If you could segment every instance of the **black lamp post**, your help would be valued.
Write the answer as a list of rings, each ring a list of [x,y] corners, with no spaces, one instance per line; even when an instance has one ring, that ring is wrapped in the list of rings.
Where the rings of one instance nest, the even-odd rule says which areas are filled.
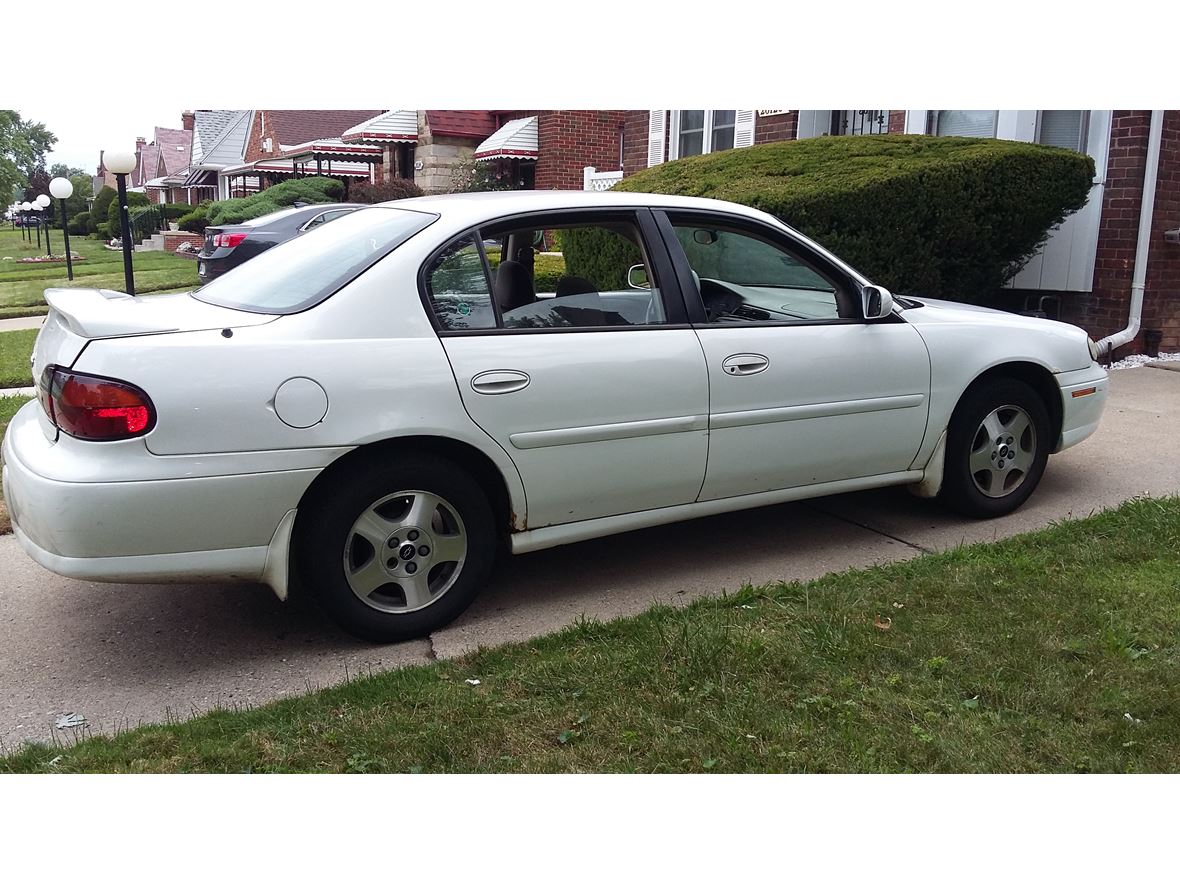
[[[44,224],[45,230],[45,237],[46,253],[47,257],[52,257],[50,242],[50,228],[51,212],[46,212],[51,206],[51,198],[45,194],[37,195],[36,202],[41,214],[40,217]]]
[[[65,252],[66,258],[68,279],[72,281],[73,277],[72,268],[72,259],[68,231],[68,221],[66,207],[66,201],[73,193],[73,186],[69,179],[62,177],[57,177],[50,182],[49,189],[52,196],[58,198],[60,209]]]
[[[103,153],[104,162],[107,169],[116,175],[121,225],[121,238],[124,263],[126,290],[129,295],[135,295],[132,261],[130,220],[127,200],[126,177],[135,168],[136,160],[134,153],[120,151]]]
[[[30,237],[28,230],[29,211],[32,205],[25,201],[20,204],[22,234],[22,238],[28,241]]]
[[[41,220],[39,212],[39,206],[35,203],[30,203],[30,218],[35,219],[35,225],[37,237],[37,247],[39,251],[41,247]]]

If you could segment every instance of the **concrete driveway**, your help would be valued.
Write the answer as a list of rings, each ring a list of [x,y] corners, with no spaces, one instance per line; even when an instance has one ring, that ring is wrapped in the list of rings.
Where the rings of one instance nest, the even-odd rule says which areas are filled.
[[[1025,532],[1067,517],[1080,517],[1140,494],[1180,493],[1180,372],[1143,368],[1113,373],[1111,398],[1101,430],[1090,440],[1052,460],[1039,490],[1020,512],[998,521],[965,521],[897,489],[839,496],[692,521],[530,554],[503,566],[486,592],[459,621],[426,640],[384,647],[358,642],[299,607],[280,604],[266,588],[255,586],[127,586],[79,582],[54,576],[29,561],[11,536],[0,537],[0,740],[10,747],[25,740],[68,741],[87,730],[98,733],[189,715],[218,706],[255,705],[381,669],[459,655],[478,646],[520,640],[560,628],[582,615],[602,619],[640,612],[658,602],[678,603],[749,583],[812,578],[829,572],[911,557],[928,551]],[[86,726],[57,731],[54,721],[67,712],[85,716]]]

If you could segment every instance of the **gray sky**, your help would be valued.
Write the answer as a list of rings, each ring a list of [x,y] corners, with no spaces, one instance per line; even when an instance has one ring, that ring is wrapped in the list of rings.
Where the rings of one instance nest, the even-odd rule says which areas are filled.
[[[100,150],[134,150],[137,135],[152,141],[154,127],[181,128],[181,113],[186,108],[166,99],[148,97],[123,106],[95,101],[87,94],[81,94],[76,105],[61,101],[28,103],[15,107],[24,119],[42,123],[58,137],[58,142],[47,158],[47,168],[58,162],[82,169],[89,174],[94,174]]]

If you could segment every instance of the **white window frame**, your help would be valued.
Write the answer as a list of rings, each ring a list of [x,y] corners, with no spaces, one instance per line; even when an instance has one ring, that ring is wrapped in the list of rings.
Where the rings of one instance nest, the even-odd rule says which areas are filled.
[[[683,111],[677,110],[671,112],[671,135],[669,141],[669,160],[679,159],[680,116]],[[714,110],[704,110],[704,126],[702,138],[702,155],[713,153],[713,120]],[[735,118],[734,126],[735,142],[734,147],[725,150],[737,148],[737,115],[740,111],[734,110]]]

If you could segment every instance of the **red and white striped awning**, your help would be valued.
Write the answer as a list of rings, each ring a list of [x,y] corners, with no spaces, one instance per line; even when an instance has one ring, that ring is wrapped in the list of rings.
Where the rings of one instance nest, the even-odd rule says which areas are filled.
[[[308,142],[285,149],[280,156],[284,159],[292,159],[302,162],[319,158],[330,158],[338,157],[362,163],[380,163],[383,151],[379,146],[356,143],[346,144],[338,138],[332,138]]]
[[[343,142],[351,144],[379,145],[391,143],[412,143],[417,141],[418,133],[417,110],[391,110],[362,122],[345,131],[340,138]]]
[[[538,124],[536,116],[509,121],[478,146],[473,155],[476,160],[509,159],[536,159],[539,155]]]
[[[269,158],[222,169],[220,175],[227,176],[271,172],[283,174],[294,174],[296,164],[293,159]],[[330,159],[322,162],[320,166],[324,175],[369,178],[371,167],[369,163]],[[314,160],[302,163],[298,164],[313,175],[316,171],[316,164]]]

